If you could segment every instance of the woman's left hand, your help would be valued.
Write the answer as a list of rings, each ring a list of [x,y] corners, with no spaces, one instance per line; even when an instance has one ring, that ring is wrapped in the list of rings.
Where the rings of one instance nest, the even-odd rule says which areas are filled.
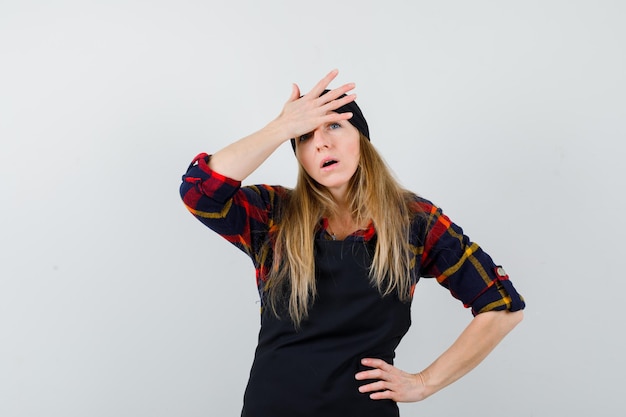
[[[376,381],[359,387],[360,393],[371,393],[370,398],[374,400],[390,399],[396,402],[414,402],[423,400],[428,396],[425,382],[421,374],[411,374],[403,371],[395,367],[380,359],[370,358],[365,358],[360,361],[364,365],[375,369],[360,372],[355,375],[356,380],[378,380]]]

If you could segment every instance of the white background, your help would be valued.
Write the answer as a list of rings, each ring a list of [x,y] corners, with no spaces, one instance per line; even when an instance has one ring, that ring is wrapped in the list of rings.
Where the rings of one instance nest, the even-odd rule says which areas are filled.
[[[624,276],[626,108],[626,4],[620,0],[432,1],[184,1],[0,1],[0,417],[60,416],[238,416],[259,326],[258,303],[252,267],[246,256],[206,229],[183,208],[177,188],[188,163],[199,151],[211,152],[265,125],[279,113],[294,81],[305,91],[331,69],[341,69],[336,85],[353,80],[375,144],[405,186],[436,202],[505,268],[528,303],[525,320],[471,375],[421,403],[400,406],[404,416],[617,416],[623,414],[625,361]],[[414,325],[398,350],[397,365],[408,371],[418,372],[441,353],[469,321],[472,315],[433,281],[427,280],[419,284],[413,306]],[[246,182],[294,185],[296,164],[287,144]]]

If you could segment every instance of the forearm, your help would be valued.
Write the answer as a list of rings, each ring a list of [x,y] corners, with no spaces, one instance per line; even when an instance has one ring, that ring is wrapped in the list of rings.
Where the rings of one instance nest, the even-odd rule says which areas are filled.
[[[431,395],[454,382],[475,368],[522,319],[523,315],[522,311],[511,312],[505,311],[493,311],[480,314],[475,317],[458,338],[446,351],[429,366],[421,372],[426,388],[426,397]]]
[[[227,177],[240,181],[242,181],[258,168],[281,144],[290,138],[286,131],[278,122],[274,121],[262,129],[233,143],[218,151],[211,158],[209,164],[210,168],[219,173]]]

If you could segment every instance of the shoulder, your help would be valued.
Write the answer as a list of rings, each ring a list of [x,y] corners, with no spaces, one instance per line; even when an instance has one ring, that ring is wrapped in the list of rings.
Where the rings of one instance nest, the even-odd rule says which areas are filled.
[[[407,194],[409,200],[409,204],[411,215],[411,229],[413,236],[417,235],[419,240],[425,243],[428,240],[437,240],[451,228],[455,226],[451,220],[443,211],[440,207],[428,199],[413,193]]]
[[[292,189],[280,185],[258,184],[247,185],[242,186],[234,197],[234,204],[242,206],[249,206],[250,209],[254,208],[266,212],[273,212],[276,214],[270,216],[272,217],[281,212],[291,199]]]
[[[280,185],[258,184],[242,186],[241,189],[244,193],[249,194],[255,194],[260,196],[269,201],[275,201],[280,202],[288,200],[292,194],[292,189]]]
[[[431,201],[413,192],[407,191],[405,195],[407,200],[410,211],[413,216],[421,217],[431,215],[441,211],[441,209]]]

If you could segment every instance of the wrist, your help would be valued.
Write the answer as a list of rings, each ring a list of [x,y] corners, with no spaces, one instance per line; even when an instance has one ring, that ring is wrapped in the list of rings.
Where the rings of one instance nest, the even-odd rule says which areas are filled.
[[[430,396],[435,393],[438,389],[434,387],[430,380],[430,375],[427,370],[416,373],[416,378],[421,387],[422,394],[424,399]]]
[[[286,125],[279,120],[280,119],[275,119],[269,123],[263,128],[261,130],[270,137],[274,138],[281,143],[285,142],[295,137],[295,135],[289,131]]]

